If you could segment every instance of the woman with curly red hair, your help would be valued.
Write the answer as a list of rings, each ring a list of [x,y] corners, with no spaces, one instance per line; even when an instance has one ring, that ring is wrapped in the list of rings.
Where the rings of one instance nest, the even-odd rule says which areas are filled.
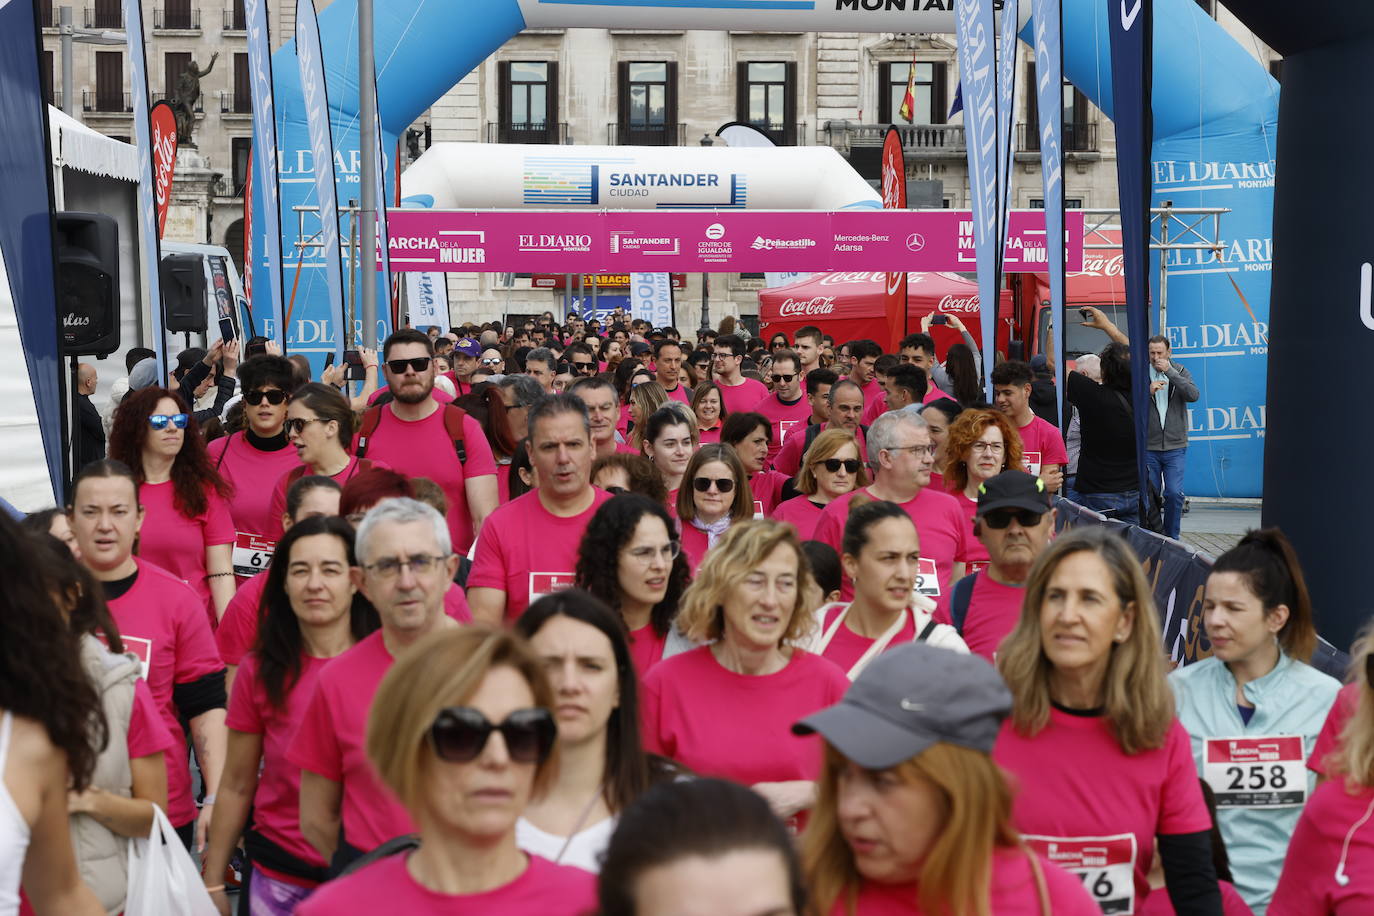
[[[945,447],[946,460],[942,471],[946,489],[954,496],[966,514],[971,532],[977,507],[979,489],[985,481],[1007,470],[1023,470],[1023,447],[1019,432],[1001,411],[990,409],[963,410],[949,427]],[[968,573],[978,572],[987,566],[989,558],[987,551],[980,540],[970,534],[966,559]]]
[[[235,531],[228,502],[233,490],[213,466],[193,413],[179,395],[160,387],[149,387],[128,393],[116,410],[109,443],[109,456],[131,467],[139,484],[139,501],[147,511],[140,531],[138,556],[184,580],[204,602],[213,628],[236,592],[231,562]]]

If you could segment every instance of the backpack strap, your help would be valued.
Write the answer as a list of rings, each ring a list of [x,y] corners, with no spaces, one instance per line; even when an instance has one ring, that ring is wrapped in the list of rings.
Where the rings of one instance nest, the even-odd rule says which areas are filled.
[[[363,414],[359,430],[356,437],[355,454],[359,459],[365,457],[368,446],[368,442],[379,426],[384,405],[380,404],[375,404],[366,409]]]
[[[215,467],[216,471],[219,472],[229,449],[232,444],[235,433],[231,433],[227,439],[225,446],[221,451]],[[246,434],[242,434],[246,437]]]
[[[932,618],[926,624],[917,636],[915,641],[923,643],[927,641],[938,625],[937,621]]]
[[[950,613],[953,626],[962,635],[978,573],[975,572],[959,580],[954,586],[951,594]]]
[[[806,429],[802,452],[801,463],[805,466],[805,455],[821,431],[821,424],[808,424]]]
[[[444,404],[444,424],[449,437],[453,442],[455,452],[460,464],[465,466],[467,458],[464,437],[464,420],[467,415],[463,409],[451,403]]]

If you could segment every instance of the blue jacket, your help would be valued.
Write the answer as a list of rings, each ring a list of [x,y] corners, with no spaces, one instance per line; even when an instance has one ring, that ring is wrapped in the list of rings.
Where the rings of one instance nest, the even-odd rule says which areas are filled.
[[[1189,734],[1199,776],[1203,774],[1204,741],[1208,738],[1301,736],[1303,761],[1308,757],[1341,685],[1336,680],[1282,653],[1273,671],[1244,686],[1244,695],[1255,708],[1249,724],[1243,723],[1236,704],[1236,680],[1224,663],[1214,657],[1174,671],[1170,677],[1175,696],[1177,716]],[[1290,839],[1302,811],[1301,807],[1250,808],[1244,807],[1220,807],[1217,818],[1227,847],[1236,887],[1257,916],[1263,916],[1276,887]],[[1307,781],[1308,797],[1315,787],[1315,774],[1300,767]]]

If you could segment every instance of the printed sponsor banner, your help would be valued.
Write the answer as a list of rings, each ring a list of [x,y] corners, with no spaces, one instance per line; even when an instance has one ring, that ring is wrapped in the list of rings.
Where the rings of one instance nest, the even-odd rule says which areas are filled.
[[[245,209],[251,211],[245,217],[245,246],[254,250],[245,253],[245,289],[251,290],[253,270],[252,255],[261,258],[262,273],[257,288],[260,297],[255,299],[252,292],[248,296],[250,307],[262,321],[261,333],[285,345],[282,267],[282,241],[277,157],[274,152],[278,150],[274,103],[272,68],[266,0],[243,0],[246,26],[253,124],[253,150],[273,152],[251,156],[249,171],[250,186],[245,189]],[[256,223],[263,232],[261,239],[253,239],[251,228]],[[257,170],[256,181],[253,177],[254,166]]]
[[[1032,4],[1036,83],[1030,90],[1036,93],[1042,172],[1042,182],[1047,238],[1047,271],[1049,280],[1051,307],[1051,326],[1055,339],[1056,379],[1066,379],[1065,288],[1064,251],[1063,247],[1064,191],[1061,142],[1063,65],[1062,52],[1062,0],[1031,0]],[[1055,385],[1057,410],[1062,429],[1068,427],[1063,403],[1064,385]],[[1084,271],[1093,270],[1085,258]]]
[[[157,210],[157,231],[160,239],[164,232],[175,165],[177,145],[175,114],[170,104],[163,100],[153,105],[149,114],[151,128],[155,199]]]
[[[630,274],[626,273],[612,274],[581,274],[580,281],[586,289],[596,287],[601,289],[610,288],[625,288],[630,286],[631,280]],[[537,289],[564,289],[570,279],[574,288],[579,284],[579,275],[537,273],[531,275],[531,287]],[[671,282],[673,290],[681,290],[686,288],[686,273],[670,273]],[[784,276],[800,277],[800,274],[792,273]]]
[[[1006,0],[1000,13],[997,61],[997,125],[998,239],[1005,239],[1008,209],[1010,205],[1014,119],[1018,64],[1016,27],[1018,19],[1018,0]]]
[[[967,271],[975,248],[975,224],[966,210],[676,212],[626,211],[596,213],[399,209],[389,211],[393,271],[527,271],[535,258],[546,271],[563,273],[688,271],[718,272],[790,270],[821,271]],[[1004,257],[1007,270],[1042,271],[1047,257],[1043,210],[1012,211]],[[1083,215],[1070,213],[1066,233],[1071,270],[1082,263]]]
[[[905,164],[901,135],[895,127],[890,126],[885,136],[881,160],[881,191],[884,210],[905,210],[907,205]],[[888,339],[882,342],[886,351],[895,351],[898,343],[906,333],[908,305],[906,272],[887,272],[885,287],[884,310],[888,331]],[[915,64],[913,60],[909,80],[914,80]]]
[[[954,0],[956,27],[956,49],[963,95],[968,169],[970,178],[975,261],[981,299],[984,304],[982,353],[995,353],[996,313],[998,278],[997,237],[998,233],[997,204],[998,197],[996,116],[997,110],[995,71],[993,4],[987,0]],[[987,358],[984,362],[985,384],[988,400],[992,400],[991,372],[995,361]]]
[[[235,307],[233,295],[227,278],[227,266],[223,257],[213,256],[207,258],[211,276],[211,290],[215,299],[218,319],[230,318],[237,330],[238,321],[234,319]]]
[[[673,306],[673,296],[668,274],[660,273],[635,273],[630,275],[631,318],[648,320],[653,327],[660,328],[674,325]]]
[[[374,172],[376,179],[374,206],[376,213],[376,238],[379,258],[382,262],[380,280],[383,292],[378,297],[379,313],[389,314],[389,306],[392,295],[392,272],[390,264],[388,223],[387,216],[387,187],[384,151],[385,147],[381,126],[380,112],[374,108],[375,142],[376,154],[374,165]],[[374,74],[374,100],[378,99]],[[367,279],[364,273],[360,279]],[[384,334],[379,340],[384,339]]]
[[[406,278],[406,290],[409,313],[409,323],[412,328],[436,326],[447,328],[450,323],[445,276],[441,273],[423,272],[409,273]]]
[[[729,30],[953,32],[949,0],[764,0],[517,0],[525,28],[605,27],[612,21],[617,28],[652,29],[657,28]]]

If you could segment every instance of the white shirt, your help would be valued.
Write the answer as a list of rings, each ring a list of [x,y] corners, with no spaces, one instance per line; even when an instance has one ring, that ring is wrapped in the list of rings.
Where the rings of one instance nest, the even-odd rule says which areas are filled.
[[[617,822],[616,817],[610,817],[588,827],[569,838],[548,833],[538,828],[522,816],[516,823],[516,838],[518,847],[529,853],[560,864],[579,868],[594,874],[600,873],[601,861]]]

